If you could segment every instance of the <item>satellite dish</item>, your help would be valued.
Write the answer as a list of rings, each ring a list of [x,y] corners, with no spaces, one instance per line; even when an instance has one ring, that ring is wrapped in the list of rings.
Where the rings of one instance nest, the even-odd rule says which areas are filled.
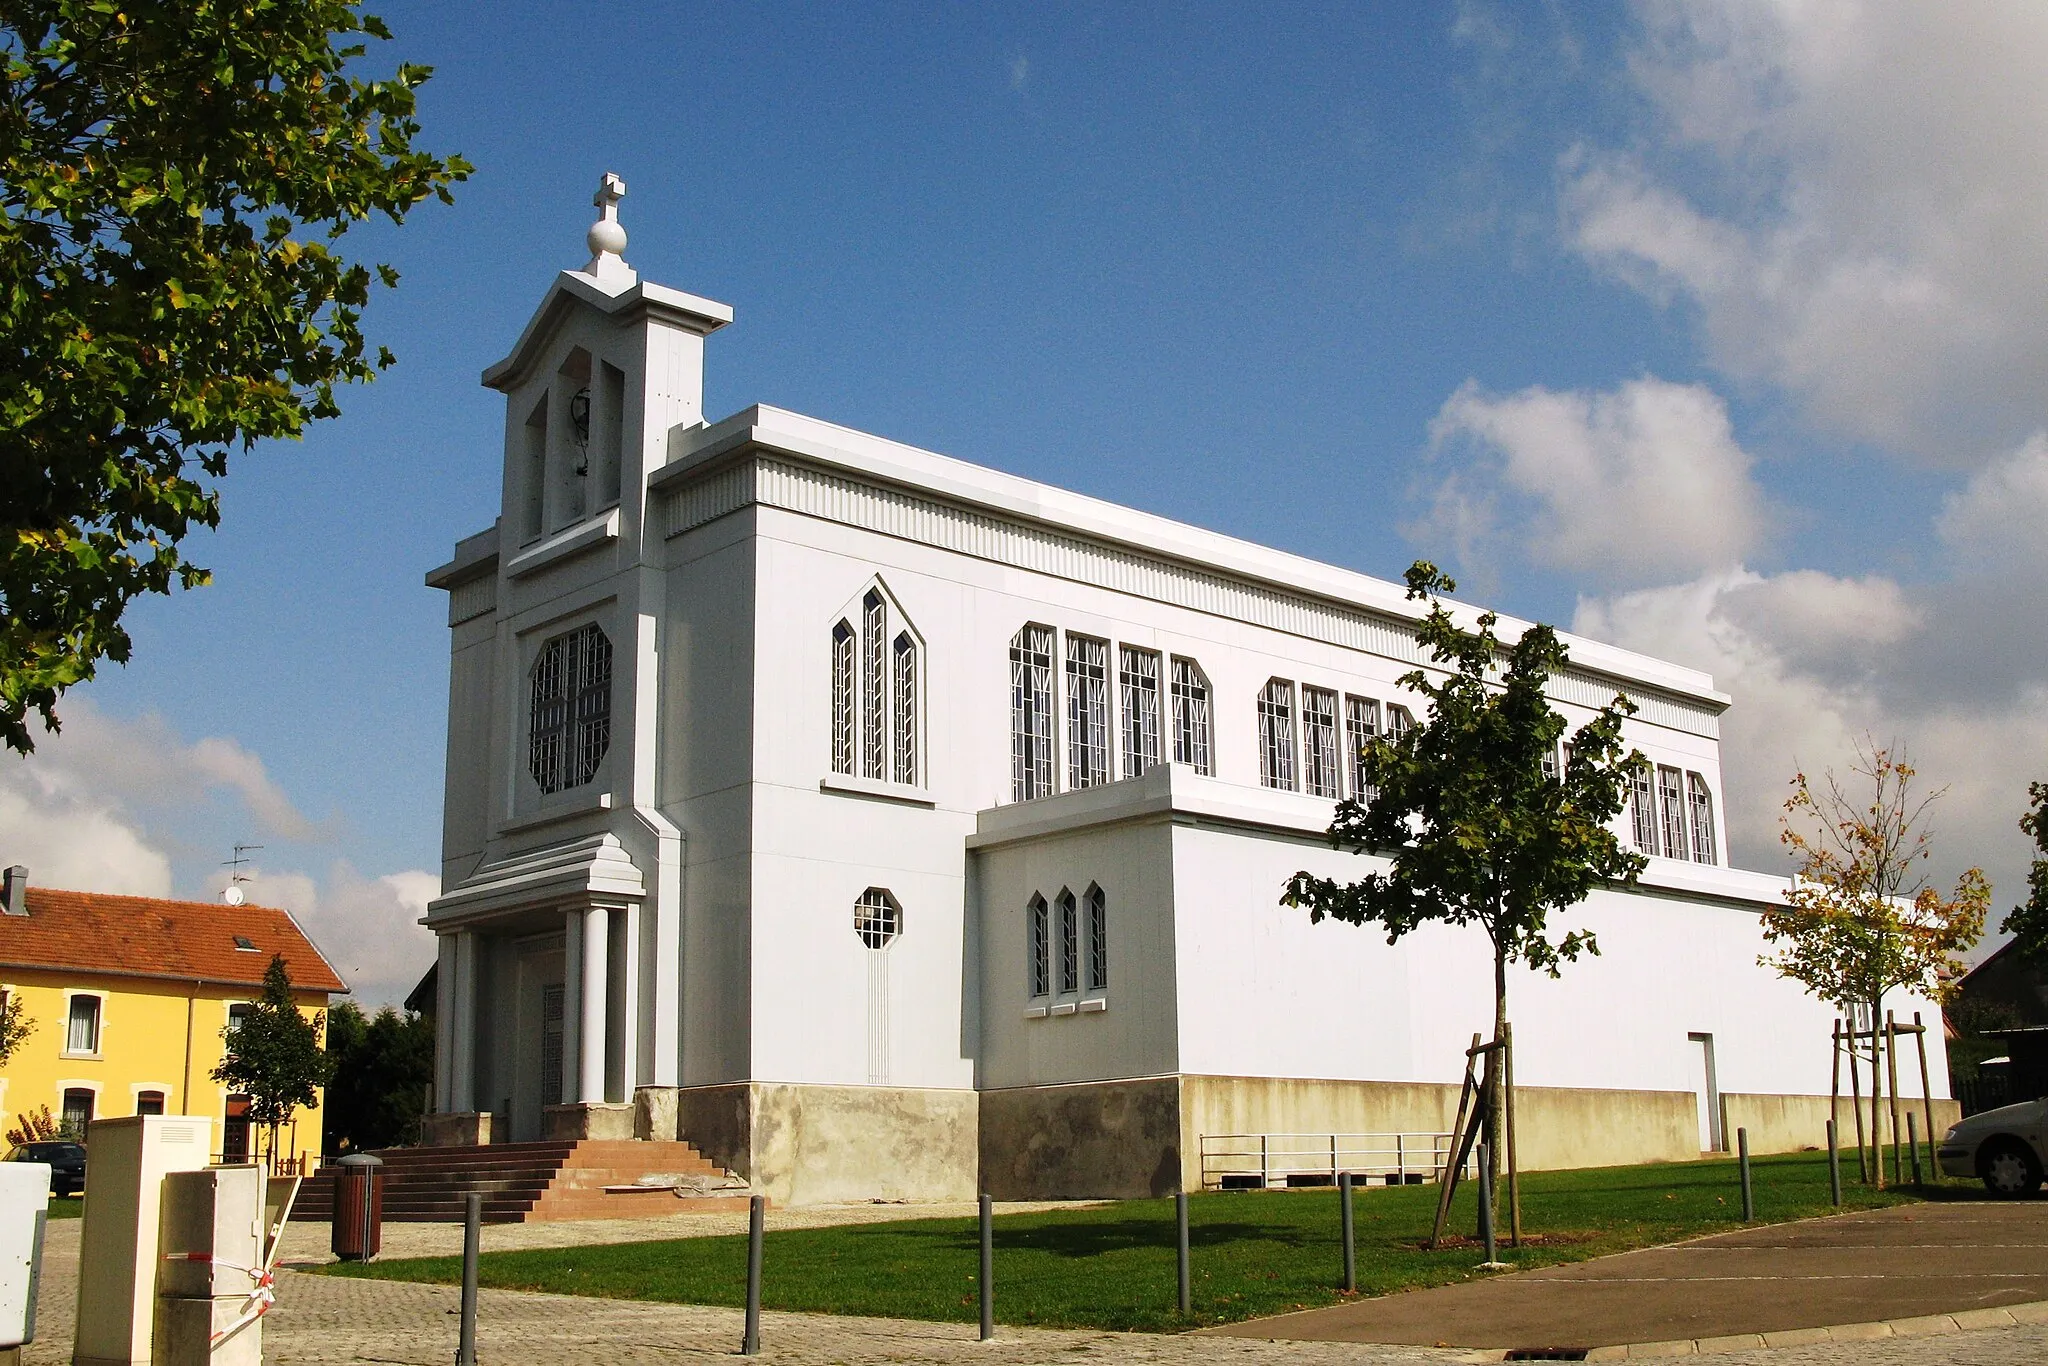
[[[238,906],[244,904],[245,896],[239,884],[231,884],[223,891],[223,899],[226,904],[232,906]]]

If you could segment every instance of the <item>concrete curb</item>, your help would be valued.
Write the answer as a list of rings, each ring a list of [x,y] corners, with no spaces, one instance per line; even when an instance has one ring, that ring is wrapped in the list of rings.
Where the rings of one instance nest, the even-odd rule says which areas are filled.
[[[2048,1300],[2001,1307],[1882,1321],[1687,1340],[1674,1340],[1605,1346],[1589,1349],[1583,1359],[1589,1362],[1664,1359],[1826,1343],[1943,1335],[1976,1330],[2048,1323]],[[1472,1364],[1505,1361],[1511,1348],[1475,1350],[1458,1359]]]

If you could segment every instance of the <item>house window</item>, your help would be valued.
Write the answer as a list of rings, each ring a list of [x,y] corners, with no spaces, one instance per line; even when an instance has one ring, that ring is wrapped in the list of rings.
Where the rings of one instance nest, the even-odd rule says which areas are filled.
[[[1106,914],[1106,895],[1099,886],[1091,886],[1086,895],[1088,919],[1088,959],[1087,986],[1090,991],[1104,991],[1108,985],[1108,952]]]
[[[918,782],[917,703],[917,666],[915,644],[908,631],[897,634],[893,649],[894,690],[895,695],[893,756],[895,782],[914,785]]]
[[[1078,993],[1080,978],[1080,929],[1077,903],[1072,892],[1063,888],[1057,900],[1059,945],[1059,991],[1064,994]]]
[[[166,1098],[164,1092],[157,1090],[145,1090],[137,1093],[135,1114],[140,1115],[164,1115]]]
[[[1366,749],[1379,734],[1379,704],[1376,700],[1355,696],[1346,696],[1346,740],[1348,751],[1350,794],[1355,801],[1368,805],[1376,794],[1365,778],[1364,757]]]
[[[1258,702],[1258,721],[1260,752],[1260,777],[1264,787],[1295,790],[1295,748],[1293,710],[1293,684],[1288,680],[1272,679],[1261,691]]]
[[[1692,851],[1695,861],[1708,864],[1717,863],[1712,794],[1703,776],[1696,772],[1687,774],[1693,843]]]
[[[1011,641],[1013,800],[1024,801],[1054,792],[1053,752],[1053,633],[1050,627],[1027,624]]]
[[[831,679],[832,705],[832,772],[849,775],[854,774],[856,740],[855,683],[855,633],[848,620],[842,619],[833,627]]]
[[[100,1052],[101,1017],[102,1003],[98,995],[76,994],[69,1001],[65,1051],[70,1054],[95,1055]]]
[[[1305,686],[1302,697],[1304,788],[1310,796],[1337,798],[1340,794],[1340,776],[1337,733],[1337,695],[1333,692]]]
[[[227,1008],[228,1029],[237,1029],[249,1019],[254,1008],[251,1003],[234,1003]]]
[[[1042,896],[1033,895],[1028,907],[1028,937],[1027,952],[1029,968],[1029,993],[1032,998],[1044,998],[1051,994],[1051,944],[1049,907]]]
[[[1066,674],[1068,705],[1068,787],[1074,790],[1108,782],[1107,643],[1071,634],[1067,638]]]
[[[1667,857],[1683,860],[1689,857],[1687,831],[1686,799],[1680,771],[1674,768],[1661,767],[1656,771],[1663,840],[1663,851]]]
[[[1160,761],[1159,655],[1123,645],[1119,658],[1119,688],[1122,706],[1122,777],[1138,777]]]
[[[854,905],[854,926],[857,937],[869,949],[879,950],[888,947],[900,933],[902,914],[900,906],[886,889],[871,887],[861,894]]]
[[[86,1088],[68,1088],[63,1091],[61,1107],[61,1130],[64,1137],[72,1141],[83,1142],[87,1136],[88,1128],[94,1117],[96,1101],[95,1092]]]
[[[543,794],[586,785],[595,777],[610,740],[612,648],[607,636],[593,623],[544,642],[532,666],[529,729],[529,769]]]
[[[1640,852],[1653,855],[1658,853],[1657,828],[1650,766],[1646,763],[1632,771],[1630,778],[1630,805],[1633,841]]]
[[[1211,775],[1210,742],[1210,689],[1206,678],[1193,660],[1175,658],[1172,662],[1172,694],[1174,741],[1174,762],[1190,765],[1198,774]]]
[[[884,600],[878,591],[870,590],[863,599],[865,650],[862,712],[866,743],[863,748],[863,772],[866,777],[881,780],[888,779],[887,752],[885,649],[886,620]]]

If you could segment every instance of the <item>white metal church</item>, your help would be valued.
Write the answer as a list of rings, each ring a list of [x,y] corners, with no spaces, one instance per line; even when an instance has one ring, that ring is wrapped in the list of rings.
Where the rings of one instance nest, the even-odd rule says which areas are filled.
[[[624,263],[617,177],[605,177],[587,267],[559,274],[509,355],[483,375],[506,398],[502,515],[427,577],[448,594],[452,650],[442,891],[426,920],[440,938],[435,1142],[678,1134],[779,1201],[1129,1195],[1201,1186],[1204,1148],[1226,1135],[1420,1133],[1448,1128],[1469,1036],[1491,1024],[1489,952],[1479,932],[1423,932],[1400,943],[1280,907],[1282,882],[1299,868],[1354,878],[1367,864],[1324,842],[1335,798],[1355,792],[1358,741],[1412,719],[1393,680],[1419,663],[1412,605],[1394,585],[762,405],[707,424],[701,411],[705,338],[732,320],[730,307],[642,280]],[[1828,1102],[1830,1010],[1759,965],[1758,913],[1786,884],[1725,863],[1717,721],[1730,702],[1704,674],[1569,637],[1572,666],[1553,696],[1573,727],[1619,691],[1641,707],[1625,738],[1655,761],[1622,832],[1653,857],[1637,892],[1597,892],[1560,927],[1596,930],[1602,956],[1510,983],[1526,1167],[1692,1157],[1744,1126],[1760,1151],[1819,1143]]]

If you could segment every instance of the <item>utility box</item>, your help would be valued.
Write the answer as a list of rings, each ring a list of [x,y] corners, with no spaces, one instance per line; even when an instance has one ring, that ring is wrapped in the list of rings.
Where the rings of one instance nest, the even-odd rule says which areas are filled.
[[[155,1366],[261,1366],[261,1314],[268,1298],[269,1278],[265,1271],[265,1174],[260,1166],[236,1164],[168,1174],[163,1178],[158,1293],[151,1359]]]
[[[0,1349],[14,1349],[34,1341],[37,1293],[52,1171],[48,1164],[20,1162],[0,1163]]]
[[[83,1211],[73,1366],[137,1366],[150,1361],[159,1267],[159,1224],[164,1175],[205,1168],[210,1156],[211,1120],[199,1116],[135,1116],[94,1121],[89,1127],[90,1172]]]

